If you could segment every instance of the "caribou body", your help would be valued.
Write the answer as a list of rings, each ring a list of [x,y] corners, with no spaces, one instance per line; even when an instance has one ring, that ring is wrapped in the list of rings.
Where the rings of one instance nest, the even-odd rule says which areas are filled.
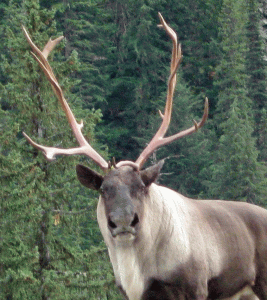
[[[261,300],[267,300],[267,210],[251,204],[230,201],[208,200],[193,200],[165,187],[155,184],[164,163],[164,160],[148,168],[142,169],[145,162],[155,149],[194,132],[204,125],[208,115],[208,101],[206,100],[203,117],[199,123],[194,122],[192,127],[169,137],[164,137],[171,118],[172,102],[176,81],[176,72],[182,57],[176,34],[159,14],[161,25],[173,41],[171,72],[168,83],[167,99],[164,114],[160,113],[162,124],[154,137],[135,162],[127,161],[108,163],[91,147],[82,134],[82,125],[77,122],[68,104],[47,60],[48,55],[62,37],[48,42],[42,51],[37,48],[23,27],[25,35],[33,51],[34,56],[50,82],[57,97],[62,105],[74,134],[80,146],[72,149],[61,149],[39,145],[24,133],[28,141],[43,153],[48,160],[54,159],[56,155],[68,155],[81,154],[89,157],[102,168],[105,174],[101,175],[85,166],[78,165],[76,169],[78,178],[82,184],[89,188],[99,191],[100,195],[97,211],[97,217],[100,229],[107,245],[117,284],[128,300],[157,300],[192,299],[196,300],[233,298],[237,300],[241,297],[253,300],[256,296]]]
[[[97,217],[101,232],[107,245],[117,284],[125,293],[130,300],[145,299],[215,299],[228,298],[241,291],[254,291],[260,299],[267,299],[267,211],[257,206],[242,202],[189,199],[174,191],[154,183],[164,162],[160,163],[146,170],[139,172],[127,165],[112,171],[105,177],[100,177],[84,166],[77,166],[78,177],[85,186],[99,190],[101,194],[97,210]],[[98,182],[93,187],[92,182]]]

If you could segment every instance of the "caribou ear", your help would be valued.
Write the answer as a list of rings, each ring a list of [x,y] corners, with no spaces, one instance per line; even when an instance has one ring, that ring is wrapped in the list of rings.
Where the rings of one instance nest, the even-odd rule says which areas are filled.
[[[155,182],[159,175],[164,163],[164,159],[162,160],[156,164],[146,169],[141,171],[140,174],[141,178],[145,185],[145,186],[149,186],[150,185],[154,182]]]
[[[99,190],[101,185],[103,181],[103,177],[101,175],[85,166],[81,165],[77,165],[76,168],[76,170],[77,176],[81,184],[91,189],[98,190]]]

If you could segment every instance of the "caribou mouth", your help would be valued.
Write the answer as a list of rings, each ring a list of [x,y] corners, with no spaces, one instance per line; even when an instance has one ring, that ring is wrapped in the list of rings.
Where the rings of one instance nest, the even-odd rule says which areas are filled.
[[[134,236],[133,234],[128,232],[123,232],[125,233],[121,233],[117,235],[115,236],[117,237],[114,237],[115,242],[120,244],[122,244],[120,243],[125,244],[125,243],[128,244],[133,242],[135,238],[135,234]]]
[[[129,227],[130,228],[116,228],[116,229],[112,231],[112,234],[113,238],[118,239],[133,239],[135,237],[136,233],[136,232],[133,228]]]

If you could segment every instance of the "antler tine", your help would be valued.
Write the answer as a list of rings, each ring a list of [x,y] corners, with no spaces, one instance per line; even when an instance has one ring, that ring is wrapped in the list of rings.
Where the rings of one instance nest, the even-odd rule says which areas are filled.
[[[161,126],[155,136],[155,138],[162,137],[164,136],[169,126],[170,121],[171,117],[172,108],[173,96],[176,84],[176,73],[182,59],[181,47],[177,40],[177,36],[176,34],[171,27],[169,27],[160,13],[158,13],[160,20],[161,24],[157,27],[164,28],[167,33],[170,37],[172,41],[173,45],[170,75],[168,81],[168,85],[167,98],[163,119]]]
[[[167,97],[164,115],[160,112],[160,115],[162,119],[162,123],[160,127],[155,135],[136,161],[135,164],[137,164],[139,169],[141,169],[143,165],[151,154],[158,148],[180,138],[190,134],[196,131],[203,126],[208,116],[208,100],[206,97],[205,104],[204,113],[201,121],[198,123],[195,122],[194,126],[188,129],[169,137],[165,138],[164,137],[168,129],[171,118],[172,106],[174,92],[176,84],[176,73],[182,59],[181,47],[178,43],[176,34],[172,28],[168,26],[161,14],[159,12],[159,16],[161,24],[157,26],[164,28],[166,32],[170,37],[173,43],[173,47],[172,54],[170,76],[169,75],[168,86]]]
[[[57,80],[47,59],[47,58],[50,53],[54,48],[64,37],[62,36],[54,40],[49,40],[42,51],[33,43],[25,28],[22,27],[24,34],[34,53],[32,53],[33,56],[39,64],[51,84],[55,94],[56,95],[64,110],[67,118],[75,137],[81,147],[68,149],[63,149],[52,147],[46,147],[38,144],[33,141],[27,134],[23,133],[26,138],[31,145],[39,150],[41,150],[45,156],[49,160],[53,160],[58,155],[77,155],[75,154],[85,155],[89,157],[104,170],[108,169],[108,164],[89,144],[86,140],[81,131],[83,126],[83,121],[79,124],[76,120],[65,98],[64,97],[63,92]]]

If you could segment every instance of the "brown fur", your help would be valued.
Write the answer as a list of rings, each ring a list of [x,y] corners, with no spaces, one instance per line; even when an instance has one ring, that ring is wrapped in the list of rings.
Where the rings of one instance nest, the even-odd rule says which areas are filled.
[[[243,298],[254,299],[267,300],[267,211],[257,206],[241,202],[210,200],[195,200],[187,198],[169,189],[152,183],[157,177],[163,164],[159,164],[141,173],[126,166],[114,170],[104,177],[100,188],[101,194],[98,206],[98,220],[101,231],[108,248],[117,283],[129,300],[186,299],[221,299],[233,297],[238,300]],[[99,182],[94,177],[93,181],[90,172],[89,181],[86,185],[91,187],[92,182]],[[84,175],[81,181],[84,185]],[[255,293],[247,293],[248,290]]]

